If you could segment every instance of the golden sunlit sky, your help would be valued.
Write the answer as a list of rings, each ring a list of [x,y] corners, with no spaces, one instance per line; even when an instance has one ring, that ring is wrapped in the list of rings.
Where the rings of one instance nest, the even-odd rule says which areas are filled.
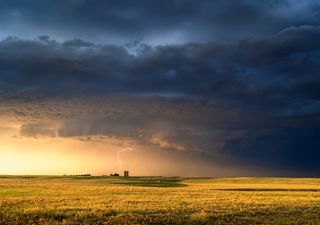
[[[151,147],[126,138],[108,137],[99,135],[95,135],[84,138],[80,136],[69,137],[47,136],[41,134],[30,137],[21,133],[23,125],[19,119],[3,119],[0,140],[1,149],[0,168],[2,174],[22,175],[68,175],[85,174],[89,173],[95,175],[108,175],[116,172],[121,173],[126,169],[131,171],[131,175],[175,175],[189,175],[198,176],[203,174],[210,175],[214,172],[226,173],[228,172],[214,167],[208,162],[204,164],[203,157],[191,160],[185,156],[184,148],[178,147],[177,151],[168,151],[163,149],[175,144],[165,141],[161,141],[160,136],[154,136],[151,141],[155,145]],[[59,124],[54,127],[59,130]],[[118,160],[118,153],[121,166]],[[130,151],[126,151],[129,147]]]

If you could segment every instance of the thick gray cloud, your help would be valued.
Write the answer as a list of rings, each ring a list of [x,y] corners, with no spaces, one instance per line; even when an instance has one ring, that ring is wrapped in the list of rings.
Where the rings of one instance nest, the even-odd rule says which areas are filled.
[[[237,106],[253,110],[257,110],[263,113],[268,110],[268,114],[274,113],[278,115],[319,113],[318,101],[319,69],[318,65],[320,28],[309,26],[287,28],[274,35],[263,38],[245,39],[233,44],[225,44],[209,43],[205,44],[189,43],[177,45],[153,46],[141,45],[137,55],[131,55],[124,46],[110,45],[99,45],[78,39],[62,42],[58,42],[48,37],[41,37],[37,40],[23,40],[15,38],[9,38],[0,42],[1,96],[5,98],[50,97],[61,96],[112,95],[123,95],[176,97],[196,99],[202,99],[224,105]]]
[[[264,35],[274,33],[289,26],[312,25],[319,25],[319,14],[320,6],[317,0],[284,0],[278,1],[270,0],[266,1],[246,0],[203,0],[199,1],[191,0],[170,0],[158,1],[140,0],[136,1],[122,0],[101,1],[97,0],[68,0],[64,1],[40,0],[25,1],[21,0],[5,0],[0,2],[0,18],[3,35],[12,35],[28,37],[46,34],[62,39],[83,38],[95,41],[126,42],[138,39],[142,39],[147,42],[156,44],[163,43],[179,43],[189,41],[235,40],[248,35]]]
[[[36,138],[45,136],[48,137],[55,137],[55,130],[49,125],[41,123],[37,124],[23,124],[20,129],[20,134],[25,137],[34,137]]]

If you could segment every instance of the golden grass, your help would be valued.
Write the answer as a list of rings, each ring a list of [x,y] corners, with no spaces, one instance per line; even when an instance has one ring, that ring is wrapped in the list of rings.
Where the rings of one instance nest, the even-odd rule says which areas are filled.
[[[140,178],[82,177],[49,177],[0,177],[0,224],[320,224],[320,179],[258,178],[234,178],[200,179],[156,178]]]

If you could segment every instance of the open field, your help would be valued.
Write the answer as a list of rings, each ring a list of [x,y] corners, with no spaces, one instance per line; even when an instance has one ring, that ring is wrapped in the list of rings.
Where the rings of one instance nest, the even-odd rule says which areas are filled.
[[[205,179],[150,177],[132,177],[128,178],[106,177],[64,177],[42,176],[0,176],[0,224],[320,224],[320,179],[270,178],[217,178]]]

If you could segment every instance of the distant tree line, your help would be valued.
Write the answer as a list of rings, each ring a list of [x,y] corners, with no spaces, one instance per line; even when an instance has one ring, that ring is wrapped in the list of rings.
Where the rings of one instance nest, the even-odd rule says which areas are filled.
[[[91,174],[85,174],[73,175],[69,175],[65,174],[62,176],[91,176]]]

